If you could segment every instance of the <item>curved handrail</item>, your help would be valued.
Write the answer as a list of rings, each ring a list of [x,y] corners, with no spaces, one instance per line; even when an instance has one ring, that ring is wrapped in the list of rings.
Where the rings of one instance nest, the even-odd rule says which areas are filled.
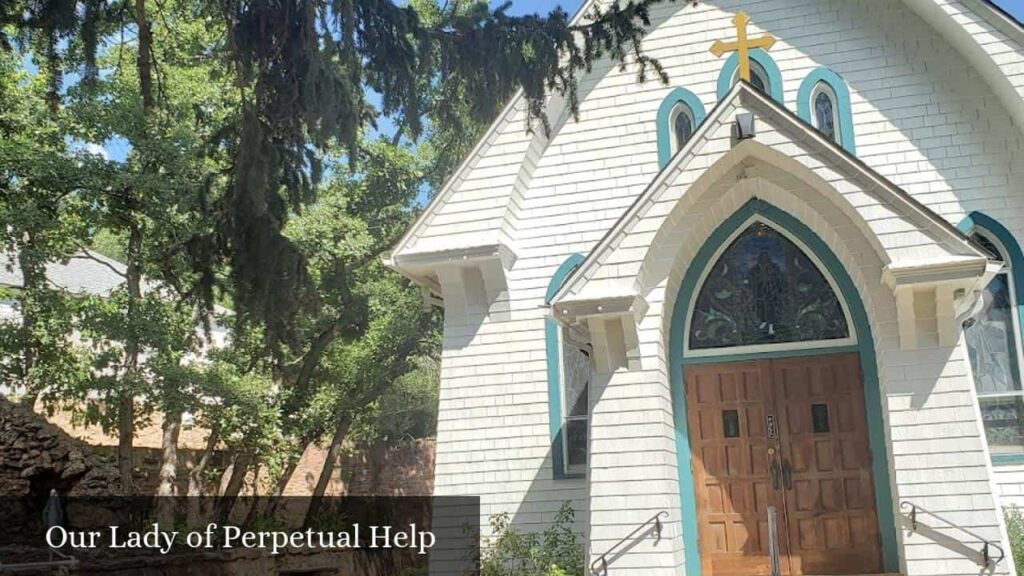
[[[653,531],[660,542],[662,527],[661,517],[668,519],[669,515],[667,511],[661,511],[641,524],[629,534],[617,542],[603,554],[592,562],[590,568],[591,574],[608,573],[608,557],[626,542],[630,541],[647,527],[653,525]],[[600,567],[601,572],[597,571]]]
[[[983,559],[983,566],[988,567],[990,563],[994,566],[1005,559],[1005,551],[1001,545],[989,541],[977,534],[962,527],[956,525],[942,517],[909,501],[901,501],[899,506],[901,510],[910,509],[909,514],[913,532],[917,530],[917,517],[919,512],[923,513],[944,523],[950,527],[960,531],[982,542],[982,548],[980,552]],[[999,552],[999,557],[993,561],[992,557],[990,553],[990,548],[996,548]]]

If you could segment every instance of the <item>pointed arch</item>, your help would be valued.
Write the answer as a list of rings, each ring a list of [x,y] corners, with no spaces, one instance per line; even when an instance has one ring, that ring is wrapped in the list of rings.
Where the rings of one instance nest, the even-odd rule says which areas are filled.
[[[774,60],[769,54],[760,48],[756,48],[749,52],[751,60],[761,67],[765,72],[769,84],[768,89],[769,96],[779,104],[783,104],[784,93],[781,72]],[[719,100],[723,100],[732,88],[738,65],[738,54],[734,52],[726,61],[719,75],[717,83],[717,95]]]
[[[838,118],[839,142],[844,149],[851,154],[856,155],[856,150],[852,112],[849,88],[841,76],[826,67],[819,67],[811,72],[803,81],[799,89],[797,99],[797,112],[799,117],[809,124],[814,125],[812,99],[819,84],[823,84],[828,87],[835,96],[836,113]]]
[[[859,352],[862,373],[871,451],[873,455],[872,466],[879,530],[882,542],[884,569],[889,572],[899,570],[894,512],[889,473],[877,362],[871,328],[864,305],[854,283],[832,250],[807,226],[789,214],[762,200],[754,198],[735,212],[714,230],[692,260],[686,271],[672,310],[668,345],[670,388],[672,399],[681,513],[683,522],[684,555],[687,574],[700,574],[700,563],[697,539],[697,514],[688,431],[684,373],[686,364],[701,361],[686,357],[684,342],[687,336],[687,316],[705,270],[720,247],[754,216],[758,216],[793,235],[818,259],[833,278],[849,310],[858,338],[857,344],[845,351]],[[819,351],[809,350],[714,358],[715,362],[737,361],[756,358],[813,354]],[[829,353],[840,352],[842,348],[827,348]]]
[[[693,122],[694,131],[704,120],[706,116],[705,108],[699,98],[692,92],[684,88],[678,87],[670,92],[662,102],[657,113],[656,122],[659,169],[664,168],[668,163],[674,154],[673,145],[672,123],[673,111],[679,106],[683,106],[688,110]]]
[[[553,479],[581,478],[586,475],[568,473],[565,466],[566,458],[563,439],[563,423],[561,369],[561,341],[559,323],[549,314],[545,319],[545,335],[546,367],[548,383],[549,428],[551,444]],[[566,280],[580,265],[585,260],[581,254],[571,254],[558,268],[549,282],[545,295],[545,304],[550,304],[552,299]]]

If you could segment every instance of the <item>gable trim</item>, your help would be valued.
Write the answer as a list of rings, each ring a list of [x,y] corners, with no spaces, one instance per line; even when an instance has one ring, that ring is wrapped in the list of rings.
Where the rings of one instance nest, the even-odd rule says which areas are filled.
[[[693,157],[692,153],[698,145],[703,144],[714,126],[721,122],[726,110],[736,107],[739,98],[749,99],[743,106],[761,107],[763,112],[776,115],[778,129],[791,131],[798,135],[793,141],[816,145],[819,151],[832,155],[835,165],[848,167],[855,175],[868,181],[872,188],[884,190],[902,207],[933,225],[940,236],[937,240],[955,251],[967,252],[969,256],[987,260],[985,253],[953,225],[933,212],[909,194],[879,174],[862,161],[822,134],[780,104],[769,98],[747,82],[741,80],[717,106],[687,145],[677,152],[673,159],[654,179],[591,251],[586,259],[566,281],[555,297],[556,302],[562,299],[593,271],[599,260],[641,215],[643,211]]]

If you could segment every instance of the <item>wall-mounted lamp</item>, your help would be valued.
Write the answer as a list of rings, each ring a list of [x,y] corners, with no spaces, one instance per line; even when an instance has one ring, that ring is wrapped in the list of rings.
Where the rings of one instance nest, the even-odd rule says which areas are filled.
[[[738,140],[744,140],[756,137],[755,120],[754,113],[741,113],[736,115],[734,130],[735,138]]]

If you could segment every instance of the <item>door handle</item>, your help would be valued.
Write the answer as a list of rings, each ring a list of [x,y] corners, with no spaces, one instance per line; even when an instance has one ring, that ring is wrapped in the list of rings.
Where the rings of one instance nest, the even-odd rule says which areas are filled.
[[[792,482],[792,466],[788,459],[783,459],[782,468],[782,480],[786,490],[791,491],[793,487]]]
[[[769,468],[771,483],[773,490],[780,490],[780,469],[778,461],[774,458],[772,458]]]

